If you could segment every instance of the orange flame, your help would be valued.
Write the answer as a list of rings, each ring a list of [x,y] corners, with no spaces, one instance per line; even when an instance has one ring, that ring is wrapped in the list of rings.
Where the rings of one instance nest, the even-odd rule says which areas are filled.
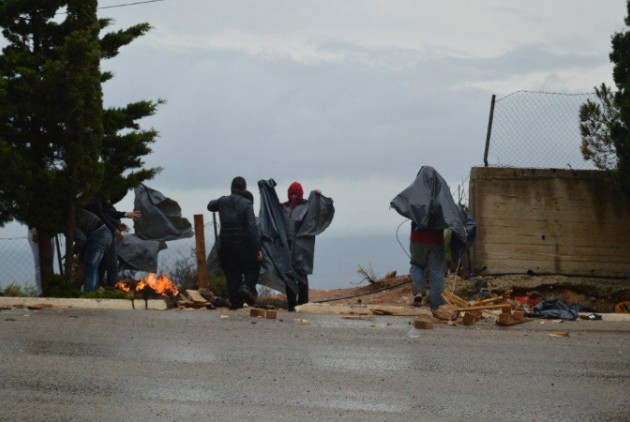
[[[152,273],[147,275],[144,279],[138,281],[135,287],[135,292],[140,291],[147,287],[148,287],[158,294],[176,296],[180,293],[175,285],[167,276],[161,274],[159,275]],[[129,293],[131,290],[130,286],[123,282],[118,282],[115,286],[119,289]]]

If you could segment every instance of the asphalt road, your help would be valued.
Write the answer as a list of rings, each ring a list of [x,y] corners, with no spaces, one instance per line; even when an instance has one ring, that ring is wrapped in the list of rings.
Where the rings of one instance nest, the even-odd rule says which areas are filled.
[[[536,321],[511,327],[498,327],[490,321],[481,321],[470,327],[437,325],[431,330],[412,330],[412,317],[377,317],[371,321],[341,319],[333,315],[290,314],[280,310],[277,320],[251,319],[248,312],[193,310],[184,311],[38,310],[15,309],[0,311],[0,420],[56,421],[87,420],[126,421],[166,420],[275,421],[318,420],[341,421],[479,420],[542,421],[630,421],[630,323],[601,321],[549,322]],[[569,332],[569,337],[552,337],[550,332]]]

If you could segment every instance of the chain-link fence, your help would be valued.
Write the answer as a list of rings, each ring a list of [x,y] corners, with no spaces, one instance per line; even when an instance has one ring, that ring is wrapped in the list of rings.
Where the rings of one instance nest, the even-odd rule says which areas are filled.
[[[518,91],[498,99],[492,96],[484,159],[485,166],[544,168],[594,169],[592,162],[584,160],[580,151],[581,139],[579,123],[579,107],[588,100],[600,102],[594,93],[570,94],[539,92]]]
[[[0,292],[10,285],[14,285],[24,288],[23,291],[34,292],[35,280],[35,265],[34,254],[28,239],[27,228],[23,227],[24,236],[3,236],[4,229],[0,228]],[[196,241],[194,237],[165,242],[168,247],[158,253],[158,272],[166,274],[176,282],[182,284],[186,283],[190,284],[196,281],[197,270],[196,251]],[[54,270],[58,275],[65,251],[64,237],[60,235],[54,246]],[[204,232],[206,255],[210,252],[215,242],[214,228],[211,216],[209,221],[204,221]]]

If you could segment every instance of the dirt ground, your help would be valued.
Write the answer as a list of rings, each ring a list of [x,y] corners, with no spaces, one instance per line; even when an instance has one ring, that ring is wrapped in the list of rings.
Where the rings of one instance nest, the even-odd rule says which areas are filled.
[[[517,296],[531,299],[530,304],[544,300],[560,299],[571,305],[580,305],[596,312],[613,312],[616,304],[623,301],[630,301],[630,279],[608,279],[559,276],[522,275],[480,276],[466,279],[453,275],[446,277],[446,288],[465,300],[476,300],[511,291],[510,298]],[[332,304],[361,304],[396,305],[400,306],[411,305],[413,300],[412,285],[409,275],[385,278],[372,283],[364,281],[362,285],[350,288],[329,290],[310,290],[309,296],[310,302],[328,302]],[[273,300],[275,306],[286,307],[286,300],[282,297]]]

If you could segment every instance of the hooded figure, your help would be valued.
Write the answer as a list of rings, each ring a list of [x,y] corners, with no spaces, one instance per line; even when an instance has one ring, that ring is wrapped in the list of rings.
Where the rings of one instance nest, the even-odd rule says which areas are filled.
[[[310,193],[308,200],[304,200],[304,192],[300,183],[294,182],[288,187],[288,201],[280,204],[274,189],[276,185],[274,179],[258,181],[262,200],[260,216],[261,238],[265,252],[265,261],[260,283],[276,289],[281,280],[287,296],[287,303],[290,311],[295,310],[295,305],[308,302],[308,274],[312,274],[314,257],[315,237],[326,229],[332,221],[334,214],[333,200],[324,196],[317,189]]]
[[[307,201],[303,199],[304,192],[300,183],[294,181],[287,190],[288,201],[282,204],[287,230],[289,247],[291,252],[291,265],[298,282],[297,305],[308,303],[308,280],[307,275],[312,274],[315,244],[315,236],[323,232],[330,224],[334,215],[334,208],[332,199],[323,196],[318,189],[311,192]],[[288,298],[290,309],[293,298]]]

